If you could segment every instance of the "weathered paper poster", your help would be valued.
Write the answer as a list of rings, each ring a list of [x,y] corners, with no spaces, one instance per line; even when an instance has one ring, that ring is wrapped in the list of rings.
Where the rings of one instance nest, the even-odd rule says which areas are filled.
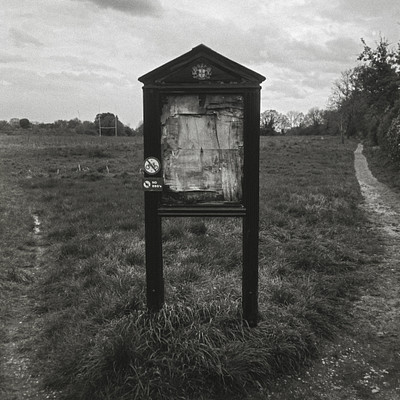
[[[239,95],[210,95],[186,95],[166,96],[164,99],[161,118],[162,132],[162,165],[165,189],[163,195],[163,204],[221,203],[240,203],[242,199],[243,155],[243,97]]]

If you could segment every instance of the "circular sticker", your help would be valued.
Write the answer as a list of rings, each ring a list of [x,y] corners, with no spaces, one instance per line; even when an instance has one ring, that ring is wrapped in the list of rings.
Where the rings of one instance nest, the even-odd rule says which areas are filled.
[[[146,189],[150,188],[151,184],[150,181],[146,180],[143,182],[144,189],[145,187]]]
[[[149,157],[145,159],[144,164],[144,168],[146,172],[147,173],[151,175],[157,174],[160,170],[161,167],[160,162],[157,158],[153,157]]]

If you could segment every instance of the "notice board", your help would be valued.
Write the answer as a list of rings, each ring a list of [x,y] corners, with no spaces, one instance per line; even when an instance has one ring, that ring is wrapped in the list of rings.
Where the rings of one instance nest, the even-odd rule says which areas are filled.
[[[143,83],[144,115],[144,163],[142,185],[145,194],[145,226],[147,301],[149,309],[156,311],[162,307],[164,300],[161,218],[178,216],[193,217],[239,217],[243,219],[243,272],[242,276],[243,318],[249,326],[256,326],[258,316],[258,238],[259,216],[259,156],[260,84],[265,78],[261,75],[203,45],[199,45],[190,51],[151,71],[138,79]]]

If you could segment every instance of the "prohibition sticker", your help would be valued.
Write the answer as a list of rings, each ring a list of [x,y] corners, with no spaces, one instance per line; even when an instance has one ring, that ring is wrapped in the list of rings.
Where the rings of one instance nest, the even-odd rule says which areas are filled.
[[[152,178],[142,178],[142,187],[144,191],[152,191],[159,192],[163,190],[164,180],[163,178],[154,177]]]
[[[161,166],[160,167],[160,162],[157,158],[153,157],[149,157],[145,159],[144,164],[144,168],[147,174],[153,175],[157,174],[160,170]]]

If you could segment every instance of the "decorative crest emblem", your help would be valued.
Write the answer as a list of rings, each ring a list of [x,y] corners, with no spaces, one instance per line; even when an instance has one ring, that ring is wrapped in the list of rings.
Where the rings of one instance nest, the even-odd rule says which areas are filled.
[[[199,64],[196,64],[198,65],[192,67],[192,74],[193,78],[200,80],[205,80],[210,79],[212,72],[212,68],[209,66],[203,63]]]

